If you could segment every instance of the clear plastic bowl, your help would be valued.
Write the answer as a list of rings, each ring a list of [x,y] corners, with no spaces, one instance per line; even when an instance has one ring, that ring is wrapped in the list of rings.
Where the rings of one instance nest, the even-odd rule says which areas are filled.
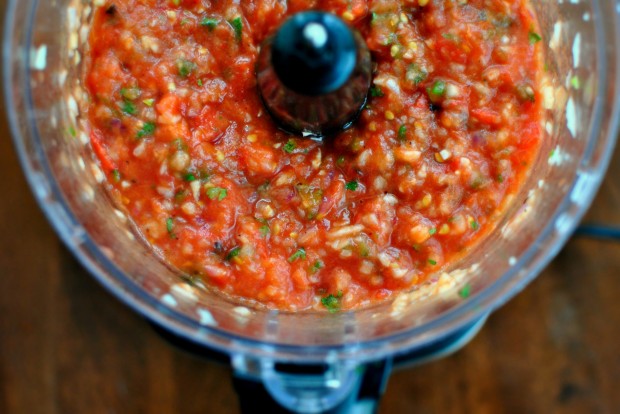
[[[38,1],[34,0],[9,0],[4,39],[4,80],[6,105],[16,147],[26,176],[41,206],[63,241],[99,282],[130,307],[177,336],[230,355],[235,368],[265,378],[274,362],[341,364],[348,373],[354,366],[373,360],[395,357],[435,342],[466,326],[473,324],[523,289],[560,250],[590,205],[611,157],[618,126],[618,101],[620,82],[618,5],[609,1],[538,1],[533,4],[541,21],[549,81],[544,93],[548,116],[542,148],[523,191],[517,197],[497,229],[465,258],[452,266],[437,284],[426,286],[394,301],[358,311],[339,314],[291,313],[249,308],[210,291],[197,291],[181,281],[178,274],[159,260],[137,237],[130,222],[110,201],[100,183],[104,178],[90,151],[87,126],[82,116],[81,103],[85,97],[79,78],[92,3],[79,0]],[[457,292],[466,284],[470,284],[472,295],[464,300]]]

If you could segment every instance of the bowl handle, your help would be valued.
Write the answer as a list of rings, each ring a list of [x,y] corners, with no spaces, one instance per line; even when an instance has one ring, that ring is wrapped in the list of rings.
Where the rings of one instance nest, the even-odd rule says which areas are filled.
[[[326,413],[331,414],[348,413],[371,414],[377,411],[379,401],[385,389],[392,366],[392,360],[388,359],[362,364],[357,364],[347,361],[335,361],[331,363],[313,365],[283,364],[270,361],[249,359],[244,356],[233,356],[232,363],[234,371],[233,380],[234,386],[239,396],[242,414],[283,413]]]

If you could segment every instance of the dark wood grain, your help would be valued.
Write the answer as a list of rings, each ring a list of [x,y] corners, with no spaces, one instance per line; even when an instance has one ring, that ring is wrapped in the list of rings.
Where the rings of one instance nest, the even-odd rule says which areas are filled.
[[[104,291],[80,266],[62,245],[40,212],[25,182],[11,144],[4,116],[0,120],[0,338],[0,413],[237,413],[238,406],[227,368],[199,360],[167,345],[143,320]],[[417,368],[395,373],[391,378],[380,413],[620,413],[620,285],[620,245],[587,239],[573,239],[544,273],[521,294],[492,316],[483,331],[464,349],[451,357]],[[620,187],[613,180],[620,175],[620,153],[587,220],[620,223]]]

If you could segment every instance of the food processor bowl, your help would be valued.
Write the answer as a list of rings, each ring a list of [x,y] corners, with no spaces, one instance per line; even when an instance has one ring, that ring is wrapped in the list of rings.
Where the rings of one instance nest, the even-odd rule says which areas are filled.
[[[532,2],[540,20],[545,59],[545,81],[541,93],[546,114],[542,147],[522,191],[518,193],[496,228],[461,260],[433,275],[432,282],[384,303],[354,311],[335,314],[312,312],[281,312],[230,299],[206,287],[185,283],[180,273],[168,266],[143,243],[130,219],[111,201],[102,184],[106,179],[92,153],[84,110],[88,97],[80,80],[94,2],[79,0],[9,0],[5,22],[4,45],[4,84],[6,105],[16,148],[27,178],[38,201],[56,231],[77,258],[101,284],[123,302],[174,337],[227,356],[238,376],[263,380],[280,404],[299,411],[316,412],[335,406],[354,390],[361,367],[395,359],[443,343],[453,343],[479,327],[484,317],[524,288],[561,249],[589,206],[607,168],[615,142],[618,127],[620,75],[620,36],[617,3],[601,0],[558,2],[545,0]],[[326,367],[309,380],[281,367],[301,365]],[[450,350],[449,345],[435,349]]]

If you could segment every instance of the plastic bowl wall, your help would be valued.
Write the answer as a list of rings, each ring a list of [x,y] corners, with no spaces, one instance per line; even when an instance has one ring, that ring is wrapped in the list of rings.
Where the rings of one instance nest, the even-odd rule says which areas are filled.
[[[182,282],[178,274],[150,252],[126,217],[110,201],[101,184],[104,178],[90,151],[88,133],[81,106],[86,98],[79,79],[91,10],[88,2],[69,0],[44,1],[10,0],[5,25],[4,53],[6,101],[14,139],[25,172],[38,201],[61,238],[96,279],[122,301],[151,320],[179,336],[226,353],[293,362],[309,362],[343,358],[359,362],[397,355],[430,343],[487,314],[521,290],[550,261],[568,239],[593,198],[609,161],[617,132],[619,84],[618,51],[620,47],[616,4],[608,1],[570,2],[541,1],[534,3],[543,27],[542,36],[546,51],[549,83],[544,92],[548,118],[543,146],[528,182],[497,229],[464,259],[437,277],[439,282],[399,297],[396,301],[353,312],[339,314],[285,313],[245,306],[208,291],[198,290]],[[457,292],[467,283],[473,294],[464,301]]]

